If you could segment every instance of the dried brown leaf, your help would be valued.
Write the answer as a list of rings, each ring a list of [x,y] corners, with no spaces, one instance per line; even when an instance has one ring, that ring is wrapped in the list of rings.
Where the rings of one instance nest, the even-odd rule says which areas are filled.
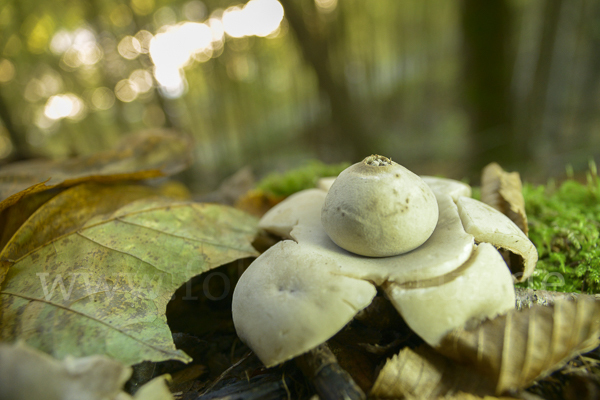
[[[158,130],[127,137],[116,149],[87,156],[60,161],[39,160],[16,163],[3,167],[0,173],[0,211],[13,205],[26,196],[57,187],[66,187],[85,182],[112,182],[147,179],[170,175],[186,168],[192,162],[191,143],[189,138],[167,131]]]
[[[475,368],[494,382],[497,394],[526,387],[536,380],[544,377],[561,367],[576,355],[592,350],[600,343],[600,302],[585,298],[581,298],[576,301],[556,300],[553,307],[534,305],[530,308],[520,311],[512,311],[495,319],[486,321],[473,329],[455,330],[445,337],[437,350],[460,363],[465,363]]]
[[[476,371],[466,366],[458,365],[453,361],[436,352],[430,346],[424,345],[415,349],[405,348],[397,355],[388,360],[380,372],[370,394],[374,398],[383,398],[435,399],[444,396],[449,396],[462,392],[480,396],[490,395],[494,393],[494,386]]]
[[[526,234],[528,233],[527,217],[525,211],[525,207],[520,176],[518,172],[513,172],[509,173],[505,171],[496,163],[491,163],[484,168],[482,172],[481,183],[481,200],[486,203],[505,214]]]
[[[259,189],[255,189],[249,191],[238,199],[235,204],[235,207],[257,217],[261,217],[269,210],[284,199],[284,197],[280,197],[268,194]]]

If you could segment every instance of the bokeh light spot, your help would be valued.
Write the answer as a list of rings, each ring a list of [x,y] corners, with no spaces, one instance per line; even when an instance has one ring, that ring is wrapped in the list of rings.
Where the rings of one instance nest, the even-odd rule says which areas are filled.
[[[244,7],[238,6],[229,7],[224,11],[222,20],[225,32],[230,36],[236,38],[247,36],[259,36],[264,37],[269,35],[276,31],[282,21],[284,14],[283,6],[276,0],[250,0]]]
[[[62,30],[56,33],[51,40],[50,47],[55,54],[63,54],[62,59],[62,63],[69,68],[77,68],[83,65],[93,65],[100,61],[103,56],[103,52],[96,40],[95,32],[87,28],[80,28],[72,33]]]
[[[40,110],[36,115],[34,120],[36,126],[45,131],[45,133],[53,128],[56,124],[57,120],[47,117],[45,113],[45,107],[44,110]],[[38,135],[35,130],[30,130],[32,131],[27,132],[27,137],[26,139],[29,144],[35,147],[42,145],[44,140],[44,135]]]
[[[81,46],[78,53],[78,57],[82,64],[87,65],[93,65],[97,63],[102,58],[103,54],[102,50],[98,46],[95,42],[93,43],[87,43]]]
[[[132,72],[129,78],[129,80],[135,84],[138,93],[145,93],[149,91],[153,86],[153,79],[151,73],[143,69],[139,69]]]
[[[133,10],[136,14],[144,16],[149,14],[154,10],[155,4],[154,0],[131,0],[131,6]]]
[[[113,8],[110,14],[110,19],[112,23],[116,26],[121,27],[125,27],[129,25],[132,21],[132,11],[128,6],[124,4],[120,4]]]
[[[184,4],[182,8],[183,14],[185,18],[191,21],[202,21],[206,16],[206,6],[202,1],[198,0],[191,0]]]
[[[125,58],[131,60],[135,59],[140,54],[142,50],[141,45],[137,38],[128,35],[123,38],[119,43],[117,48],[120,55]]]
[[[0,138],[0,159],[3,159],[7,157],[12,153],[13,147],[12,143],[8,137],[4,133]],[[3,127],[2,129],[4,132],[6,131]]]
[[[210,17],[207,23],[211,30],[212,34],[213,42],[220,42],[222,43],[225,33],[223,23],[221,19],[214,17]]]
[[[14,65],[10,60],[6,59],[0,59],[0,83],[5,83],[10,81],[14,78],[16,73]]]
[[[277,30],[283,18],[284,14],[283,8],[279,2],[275,0],[250,0],[244,8],[245,18],[250,21],[250,34],[263,37],[269,35]]]
[[[50,39],[50,34],[54,28],[54,22],[52,18],[47,15],[41,18],[31,14],[25,21],[23,25],[32,27],[27,37],[27,46],[30,52],[36,54],[40,54],[44,52]]]
[[[111,108],[114,104],[115,100],[115,96],[112,90],[106,87],[99,87],[94,90],[91,97],[91,102],[94,107],[99,110],[107,110]]]
[[[53,53],[58,54],[62,54],[70,48],[73,43],[73,39],[71,34],[67,30],[62,29],[57,32],[52,38],[50,44],[50,48]]]
[[[6,56],[15,56],[19,54],[21,50],[22,46],[21,40],[19,39],[18,35],[14,34],[12,34],[8,39],[4,47],[3,54]]]
[[[171,27],[165,32],[157,34],[151,41],[150,46],[150,55],[154,64],[159,68],[167,68],[176,69],[184,67],[189,63],[192,56],[197,52],[201,52],[211,46],[212,38],[212,31],[206,24],[200,23],[187,22]]]
[[[81,59],[80,59],[78,51],[73,48],[69,48],[63,55],[62,60],[65,65],[71,68],[77,68],[82,65]]]
[[[243,15],[242,8],[238,6],[234,6],[226,9],[223,15],[223,24],[224,30],[229,36],[237,38],[245,36],[248,31],[248,27]]]
[[[156,26],[160,26],[171,25],[175,24],[177,21],[177,17],[174,11],[168,6],[164,6],[157,10],[153,15]]]
[[[161,68],[157,66],[154,70],[154,75],[157,81],[160,85],[161,93],[167,97],[172,98],[180,97],[185,91],[185,79],[181,71],[177,69],[167,67]]]
[[[143,54],[148,54],[149,52],[150,43],[153,37],[152,33],[146,30],[141,30],[135,34],[135,37],[138,41],[140,45],[140,52]]]
[[[318,10],[325,13],[329,13],[333,11],[334,11],[337,6],[338,1],[336,0],[315,0],[315,4]]]
[[[51,96],[46,103],[44,110],[44,113],[46,117],[52,120],[57,120],[65,118],[80,119],[84,114],[85,107],[83,101],[77,96],[71,93],[62,94]]]
[[[115,92],[116,96],[120,101],[128,103],[133,101],[136,99],[138,94],[136,86],[133,82],[128,79],[123,79],[116,84],[115,88]]]

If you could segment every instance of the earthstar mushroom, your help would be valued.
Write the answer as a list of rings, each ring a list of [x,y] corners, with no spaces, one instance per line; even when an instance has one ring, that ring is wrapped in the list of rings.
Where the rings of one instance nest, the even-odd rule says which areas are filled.
[[[329,339],[339,331],[360,311],[369,305],[376,293],[376,286],[381,287],[409,326],[429,344],[435,347],[450,330],[463,327],[467,322],[490,318],[514,308],[515,301],[512,277],[502,257],[492,245],[485,243],[476,244],[472,233],[466,233],[461,216],[468,214],[470,199],[466,200],[460,214],[457,205],[471,189],[457,181],[426,179],[434,194],[437,222],[433,231],[423,244],[403,254],[384,257],[362,256],[346,250],[334,243],[321,222],[321,212],[327,202],[328,192],[322,189],[309,189],[295,194],[273,208],[261,219],[259,226],[286,239],[273,246],[254,261],[241,277],[234,292],[232,310],[235,327],[241,339],[249,345],[266,366],[276,365],[308,351]],[[494,227],[478,226],[488,232],[493,237]],[[504,223],[503,214],[493,215]],[[413,193],[410,188],[401,188],[406,192]],[[337,185],[334,181],[330,191]]]
[[[402,166],[383,156],[372,155],[344,170],[333,183],[326,197],[321,213],[322,224],[329,237],[339,246],[356,254],[374,257],[385,257],[405,253],[423,244],[431,235],[437,223],[438,217],[438,206],[432,190],[416,175]]]

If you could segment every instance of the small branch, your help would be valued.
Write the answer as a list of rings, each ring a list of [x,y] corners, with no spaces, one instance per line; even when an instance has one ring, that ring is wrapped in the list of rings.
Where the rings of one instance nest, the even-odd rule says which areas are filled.
[[[326,344],[323,344],[296,359],[297,364],[304,374],[313,384],[321,400],[365,400],[366,396],[348,373],[340,367],[335,356]]]

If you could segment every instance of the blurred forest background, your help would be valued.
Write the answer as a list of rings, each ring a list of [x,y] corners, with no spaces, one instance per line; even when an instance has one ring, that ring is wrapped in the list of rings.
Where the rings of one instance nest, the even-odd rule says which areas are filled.
[[[105,0],[0,0],[0,163],[37,157],[68,157],[111,148],[126,133],[147,129],[175,129],[194,136],[198,161],[184,177],[195,191],[208,190],[246,164],[260,173],[297,166],[310,157],[328,162],[357,161],[372,153],[384,154],[418,173],[474,178],[482,166],[494,160],[534,181],[562,175],[568,163],[577,171],[586,169],[589,160],[600,157],[600,2],[587,0],[460,0],[376,0]]]

